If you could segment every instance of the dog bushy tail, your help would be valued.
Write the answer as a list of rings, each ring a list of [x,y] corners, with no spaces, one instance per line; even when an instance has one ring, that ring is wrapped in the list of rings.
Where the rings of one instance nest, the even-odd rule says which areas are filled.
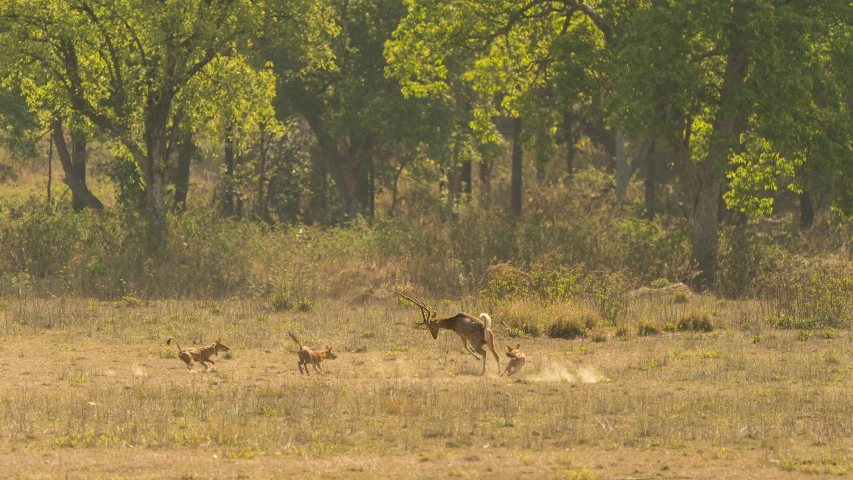
[[[290,337],[297,345],[301,350],[303,347],[301,343],[295,335],[289,330],[288,329],[287,333]]]
[[[175,337],[171,337],[166,341],[167,345],[170,345],[173,340],[179,353],[183,350],[182,349],[179,343]]]

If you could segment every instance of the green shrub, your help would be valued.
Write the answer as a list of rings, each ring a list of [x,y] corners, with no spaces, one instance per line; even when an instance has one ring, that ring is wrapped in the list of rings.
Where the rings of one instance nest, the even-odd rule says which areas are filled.
[[[821,323],[818,317],[797,318],[782,314],[784,315],[767,317],[766,320],[773,328],[782,329],[814,329],[819,327]]]
[[[508,334],[513,334],[516,338],[525,337],[539,337],[543,332],[543,326],[546,320],[546,311],[544,307],[537,302],[531,301],[514,301],[514,302],[502,304],[496,309],[494,318],[499,319],[506,329]]]
[[[660,278],[656,280],[655,280],[651,283],[651,287],[655,289],[658,289],[667,287],[671,285],[671,283],[668,279],[664,278]]]
[[[130,296],[123,296],[122,301],[125,306],[132,307],[138,307],[143,305],[142,301],[134,297]]]
[[[628,305],[628,292],[631,284],[622,273],[604,273],[594,272],[586,277],[585,281],[587,297],[601,318],[613,324],[626,313]]]
[[[283,311],[292,309],[293,305],[292,301],[288,294],[281,292],[277,292],[273,298],[271,304],[276,311]]]
[[[638,336],[651,336],[656,335],[660,333],[660,329],[658,325],[651,321],[645,320],[641,320],[638,326]]]
[[[689,299],[689,295],[686,292],[682,291],[676,291],[673,297],[673,302],[677,304],[686,303],[687,303]]]
[[[313,302],[307,299],[303,299],[298,302],[296,309],[300,312],[308,312],[312,310],[313,308]]]
[[[707,313],[703,312],[691,312],[683,315],[679,318],[676,325],[679,331],[689,331],[710,332],[714,330],[713,324]]]
[[[584,337],[587,335],[587,329],[582,323],[566,319],[560,319],[547,326],[547,335],[552,338],[573,339]]]
[[[548,336],[554,338],[572,339],[577,338],[586,337],[590,331],[602,326],[601,318],[593,311],[586,307],[567,304],[558,304],[549,309],[549,318],[557,319],[547,324],[546,331]]]
[[[845,328],[851,325],[853,317],[853,263],[829,263],[805,267],[790,271],[781,271],[764,293],[777,312],[767,319],[775,328],[792,328],[813,329],[826,327],[835,328]]]

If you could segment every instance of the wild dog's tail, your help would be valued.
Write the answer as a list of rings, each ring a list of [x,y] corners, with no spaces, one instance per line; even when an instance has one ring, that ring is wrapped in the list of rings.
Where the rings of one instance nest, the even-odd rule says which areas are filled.
[[[301,343],[293,333],[292,335],[292,332],[288,330],[288,332],[287,332],[291,339],[298,345],[299,349],[303,349],[301,348],[303,347]]]
[[[492,320],[488,314],[486,313],[481,313],[480,316],[485,321],[485,325],[484,330],[488,330],[491,328]]]
[[[179,354],[182,350],[181,347],[177,340],[173,337],[171,337],[166,341],[167,345],[171,344],[172,341],[174,341]]]

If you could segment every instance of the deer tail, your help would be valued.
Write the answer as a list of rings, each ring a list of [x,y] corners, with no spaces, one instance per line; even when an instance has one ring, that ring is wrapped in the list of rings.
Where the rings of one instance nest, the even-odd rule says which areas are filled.
[[[481,313],[480,316],[485,322],[485,325],[484,330],[488,330],[491,328],[492,320],[490,316],[486,313]]]
[[[300,350],[301,348],[302,350],[302,345],[301,343],[293,333],[289,330],[287,332],[291,339],[296,343]]]
[[[178,353],[180,353],[182,349],[178,341],[174,337],[170,337],[167,341],[167,345],[170,345],[173,340],[175,344],[178,351]]]

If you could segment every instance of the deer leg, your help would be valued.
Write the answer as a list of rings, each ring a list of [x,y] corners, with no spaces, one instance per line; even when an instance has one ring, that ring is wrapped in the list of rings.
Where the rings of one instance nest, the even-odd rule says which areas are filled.
[[[494,346],[494,336],[492,330],[487,330],[484,332],[485,336],[485,342],[489,349],[492,353],[497,363],[497,368],[500,373],[500,361],[499,356],[496,352]]]
[[[477,358],[482,358],[483,366],[482,370],[482,374],[485,374],[486,368],[486,351],[481,347],[483,346],[477,346],[476,348],[479,355]]]
[[[463,347],[466,349],[479,361],[480,357],[477,353],[472,347],[468,339],[460,334],[461,341],[462,339]]]

